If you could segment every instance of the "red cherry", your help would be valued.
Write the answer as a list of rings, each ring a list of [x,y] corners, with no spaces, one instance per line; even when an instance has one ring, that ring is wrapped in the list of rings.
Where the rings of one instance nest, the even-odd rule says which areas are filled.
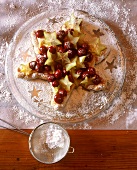
[[[49,65],[45,65],[44,67],[46,72],[47,72],[51,71],[51,67]]]
[[[57,69],[54,74],[55,78],[60,79],[62,76],[62,71],[59,69]]]
[[[44,57],[39,57],[38,59],[37,57],[37,62],[42,65],[44,65],[44,64],[46,60],[46,58]]]
[[[95,68],[91,67],[90,66],[87,70],[87,71],[92,78],[96,73]]]
[[[80,46],[83,48],[87,50],[89,49],[89,45],[86,43],[84,43]]]
[[[89,65],[87,61],[85,61],[84,64],[86,68],[89,68]]]
[[[39,31],[35,31],[37,32],[35,33],[37,38],[41,38],[44,37],[44,31],[42,30],[37,30]]]
[[[64,42],[64,48],[65,50],[74,49],[74,45],[69,41],[65,41],[67,42]]]
[[[46,61],[48,59],[47,54],[46,52],[43,56],[44,57],[45,57]]]
[[[55,79],[52,83],[53,88],[54,87],[58,87],[59,86],[59,82],[56,80]]]
[[[63,72],[63,75],[62,76],[64,77],[69,74],[69,71],[66,71],[65,67],[62,72]]]
[[[59,94],[56,94],[54,97],[54,101],[59,104],[61,104],[63,101],[63,96]]]
[[[78,56],[85,56],[87,54],[87,50],[83,48],[79,48],[78,51]]]
[[[62,95],[63,97],[67,96],[67,91],[64,89],[59,89],[58,94]]]
[[[63,68],[62,64],[58,63],[55,65],[55,70],[59,70],[58,69],[62,70]]]
[[[70,59],[74,57],[75,57],[75,56],[77,53],[78,52],[74,49],[70,49],[66,52],[68,52],[68,58]]]
[[[69,81],[73,83],[74,83],[74,80],[72,75],[70,73],[68,76]]]
[[[42,65],[38,63],[37,63],[35,67],[35,70],[40,73],[41,73],[45,70],[44,69],[43,65]]]
[[[49,74],[48,77],[48,82],[52,82],[56,79],[55,78],[54,74]]]
[[[64,53],[65,51],[62,45],[60,45],[57,47],[57,51],[61,53]]]
[[[82,79],[85,79],[85,77],[90,77],[89,73],[86,71],[85,70],[82,74]]]
[[[92,56],[91,52],[88,52],[86,56],[85,61],[90,62],[93,58],[93,54]]]
[[[55,54],[56,52],[56,47],[52,46],[51,46],[49,47],[48,48],[50,53]]]
[[[33,70],[35,70],[35,67],[37,63],[36,61],[32,61],[29,63],[29,67]]]
[[[57,38],[61,41],[63,41],[66,35],[65,31],[63,30],[61,30],[57,32]]]
[[[39,49],[41,55],[43,55],[47,53],[47,48],[45,46],[41,46]]]
[[[101,79],[99,75],[96,74],[95,77],[96,78],[91,81],[96,85],[99,85],[97,84],[101,83]]]
[[[76,74],[80,75],[78,76],[81,77],[83,72],[81,69],[80,69],[76,71]]]

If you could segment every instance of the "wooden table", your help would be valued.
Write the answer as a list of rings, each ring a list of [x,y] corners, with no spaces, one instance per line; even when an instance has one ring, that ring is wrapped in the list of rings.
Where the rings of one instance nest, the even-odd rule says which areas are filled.
[[[108,130],[108,131],[97,130],[91,131],[93,130],[68,130],[71,140],[71,146],[75,147],[75,152],[72,154],[67,154],[67,156],[59,162],[54,164],[48,165],[39,162],[33,158],[29,151],[28,144],[28,137],[24,135],[8,130],[0,130],[0,170],[41,170],[45,169],[52,170],[70,170],[74,169],[83,170],[85,169],[90,170],[104,170],[108,169],[109,170],[124,169],[133,170],[137,170],[137,131],[112,131]],[[27,132],[31,132],[31,130],[26,130]]]

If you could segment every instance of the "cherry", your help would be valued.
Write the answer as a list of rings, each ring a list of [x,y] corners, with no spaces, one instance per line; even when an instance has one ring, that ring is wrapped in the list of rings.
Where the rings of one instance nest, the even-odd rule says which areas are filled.
[[[49,47],[48,48],[50,53],[55,54],[56,52],[56,47],[52,46],[51,46]]]
[[[58,69],[62,70],[63,68],[62,64],[58,63],[55,65],[55,70],[59,70]]]
[[[37,38],[41,38],[44,37],[44,31],[42,30],[38,30],[38,32],[37,30],[35,34]]]
[[[54,87],[58,87],[59,86],[59,82],[56,80],[55,79],[52,83],[53,88]]]
[[[65,67],[62,72],[63,72],[63,77],[64,77],[69,74],[69,71],[66,71]]]
[[[61,30],[57,32],[57,38],[61,41],[63,41],[66,35],[66,32],[63,30]]]
[[[85,56],[87,54],[87,50],[83,48],[79,48],[78,51],[78,56]]]
[[[44,70],[44,68],[41,64],[37,63],[35,67],[35,70],[40,73],[42,73]]]
[[[96,74],[95,77],[96,78],[91,81],[96,85],[99,85],[97,84],[101,83],[101,79],[99,75]]]
[[[77,49],[81,48],[81,44],[77,43]]]
[[[63,97],[67,96],[67,91],[64,89],[59,89],[58,94],[62,95]]]
[[[59,69],[57,69],[54,74],[55,78],[60,79],[62,76],[62,71]]]
[[[87,71],[92,78],[96,73],[95,69],[93,67],[89,67],[87,70]]]
[[[75,56],[77,53],[78,52],[74,49],[70,49],[66,52],[68,52],[68,58],[70,59],[74,57],[75,57]]]
[[[61,45],[57,47],[57,51],[61,53],[65,53],[63,52],[65,51],[62,45]]]
[[[32,61],[29,63],[29,67],[33,70],[35,70],[35,67],[37,63],[36,61]]]
[[[85,61],[90,62],[93,58],[93,54],[92,56],[91,52],[88,52],[86,56]]]
[[[55,79],[55,78],[54,74],[49,74],[48,76],[48,80],[49,82],[53,82]]]
[[[74,49],[74,45],[69,41],[65,41],[67,42],[64,42],[64,48],[65,50]]]
[[[59,94],[56,94],[54,97],[54,101],[59,104],[61,104],[63,101],[63,96]]]
[[[81,77],[83,72],[82,69],[78,69],[76,72],[76,74],[80,75],[78,76]]]
[[[84,61],[84,64],[87,69],[89,66],[88,62],[86,61]]]
[[[70,73],[68,76],[69,81],[73,83],[74,83],[74,80],[72,75]]]
[[[45,57],[46,61],[48,58],[47,53],[46,53],[42,56]]]
[[[82,79],[85,79],[85,77],[90,77],[89,73],[86,71],[85,70],[82,74]]]
[[[45,65],[44,68],[46,72],[47,72],[51,71],[51,67],[49,65]]]
[[[40,57],[36,59],[38,60],[37,61],[40,65],[44,65],[44,64],[46,60],[46,58],[44,57]]]
[[[47,48],[45,46],[41,46],[39,49],[41,55],[43,55],[47,53]]]
[[[84,43],[80,46],[83,48],[87,50],[89,49],[89,47],[87,43]]]

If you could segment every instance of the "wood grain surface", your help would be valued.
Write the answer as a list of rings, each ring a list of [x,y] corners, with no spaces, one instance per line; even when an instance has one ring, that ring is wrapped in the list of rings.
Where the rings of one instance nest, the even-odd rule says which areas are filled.
[[[105,131],[93,130],[95,131],[89,130],[68,130],[71,140],[71,146],[75,147],[75,151],[72,155],[68,153],[66,157],[59,162],[54,164],[49,165],[45,164],[39,162],[33,158],[29,151],[28,144],[28,137],[19,133],[8,130],[0,130],[0,170],[42,170],[46,169],[51,170],[71,170],[75,169],[82,170],[113,170],[120,169],[137,170],[137,131]],[[31,132],[31,130],[26,130],[27,132]]]

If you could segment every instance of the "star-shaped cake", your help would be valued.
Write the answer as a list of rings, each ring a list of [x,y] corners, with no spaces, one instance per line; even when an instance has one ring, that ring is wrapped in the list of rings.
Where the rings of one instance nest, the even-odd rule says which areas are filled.
[[[72,13],[70,20],[66,21],[59,31],[49,32],[43,29],[39,30],[34,30],[31,34],[31,39],[36,58],[28,63],[21,63],[18,69],[17,74],[18,72],[18,77],[27,80],[37,79],[41,79],[50,83],[52,88],[52,95],[51,106],[57,109],[61,107],[62,109],[67,102],[67,101],[72,93],[73,89],[81,86],[88,90],[92,90],[97,91],[103,90],[105,87],[105,81],[97,72],[95,68],[96,64],[100,63],[104,59],[105,59],[108,54],[110,50],[106,45],[101,42],[100,37],[104,35],[99,29],[93,31],[96,36],[93,41],[88,43],[83,41],[79,40],[83,35],[81,31],[81,26],[82,22],[83,22],[81,18],[76,18]],[[39,91],[41,90],[37,91],[34,86],[32,91],[30,91],[32,99],[35,95],[37,98]]]

